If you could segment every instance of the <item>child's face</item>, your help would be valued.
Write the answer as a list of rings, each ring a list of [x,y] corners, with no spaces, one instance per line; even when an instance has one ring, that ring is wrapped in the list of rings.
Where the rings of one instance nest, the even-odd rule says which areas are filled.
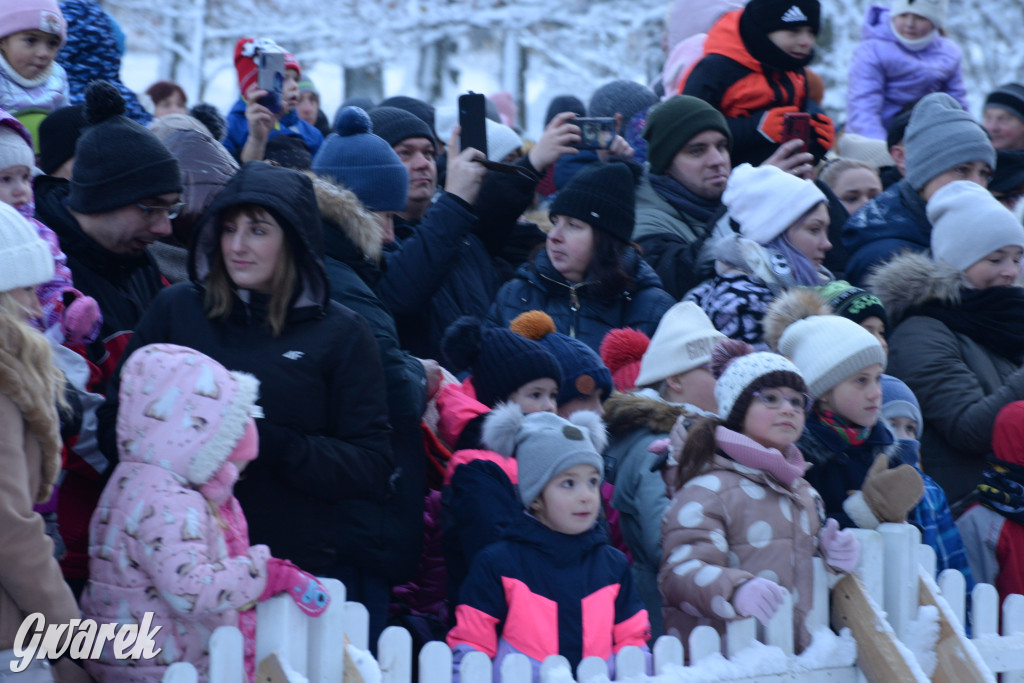
[[[14,207],[18,207],[31,201],[33,197],[30,168],[19,165],[0,170],[0,201]]]
[[[815,47],[816,41],[816,35],[810,27],[805,26],[792,29],[783,29],[770,32],[767,37],[781,50],[791,57],[799,60],[807,57]]]
[[[9,290],[9,293],[18,304],[26,321],[42,318],[43,314],[39,300],[36,294],[36,288],[32,286],[28,286]]]
[[[299,98],[299,90],[298,85],[299,73],[293,69],[287,69],[285,73],[285,77],[282,94],[282,104],[281,115],[291,112],[297,105]]]
[[[48,68],[53,61],[60,47],[60,38],[56,35],[34,29],[26,31],[21,31],[7,36],[0,40],[0,51],[8,62],[17,73],[24,78],[33,79]]]
[[[1001,248],[989,254],[966,269],[964,273],[966,280],[977,289],[985,289],[997,286],[1010,286],[1021,274],[1022,248],[1014,245]]]
[[[874,336],[878,340],[887,356],[888,352],[887,342],[885,338],[885,325],[881,318],[877,316],[871,316],[861,321],[860,325]]]
[[[917,421],[907,417],[894,417],[889,420],[896,438],[917,440],[917,433],[918,425]]]
[[[826,203],[820,203],[792,226],[788,228],[785,234],[791,245],[818,266],[824,263],[826,253],[833,247],[828,238],[828,231],[830,220]]]
[[[552,530],[569,535],[580,535],[592,528],[597,519],[600,507],[600,495],[601,475],[593,465],[580,464],[570,468],[553,477],[544,488],[539,498],[532,503],[530,508],[535,517]]]
[[[924,17],[913,13],[908,12],[897,15],[893,18],[893,25],[897,33],[903,37],[910,40],[916,40],[925,37],[935,29],[934,25],[931,21]]]
[[[154,112],[155,117],[160,118],[172,114],[188,114],[186,104],[180,93],[173,91],[170,96],[159,102],[155,103]]]
[[[555,412],[557,407],[558,386],[554,379],[548,378],[539,378],[523,385],[510,395],[508,400],[517,403],[525,415],[540,412]]]
[[[761,389],[758,396],[754,396],[746,413],[742,429],[743,434],[767,448],[774,448],[783,451],[798,440],[802,433],[805,422],[804,403],[808,400],[805,395],[787,387]]]
[[[300,118],[311,125],[315,125],[319,109],[318,99],[316,93],[310,91],[300,92],[297,105],[297,112]]]
[[[882,401],[881,377],[883,365],[875,363],[846,378],[820,399],[821,405],[846,420],[862,427],[873,427],[878,420]]]

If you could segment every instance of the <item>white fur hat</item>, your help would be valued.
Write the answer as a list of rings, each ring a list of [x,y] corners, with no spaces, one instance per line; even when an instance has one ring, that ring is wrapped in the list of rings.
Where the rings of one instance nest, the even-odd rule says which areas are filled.
[[[38,234],[33,226],[14,208],[0,201],[0,293],[23,287],[39,285],[52,279],[55,271],[54,260],[48,245]]]
[[[801,179],[774,166],[754,166],[744,163],[732,171],[722,198],[730,217],[739,223],[742,235],[764,246],[782,234],[806,213],[818,204],[826,201],[826,197],[812,181]]]
[[[879,341],[863,327],[849,319],[835,315],[817,315],[799,320],[788,326],[779,340],[779,352],[792,359],[807,383],[809,392],[813,397],[818,398],[855,373],[875,363],[880,363],[884,371],[886,364],[886,355]]]
[[[683,373],[710,362],[712,350],[718,341],[727,337],[716,329],[704,311],[693,302],[680,302],[671,307],[663,316],[642,359],[635,386],[642,387],[652,385],[675,375]]]
[[[1011,211],[998,202],[986,189],[970,181],[954,181],[937,190],[928,201],[926,208],[928,219],[932,223],[931,248],[934,259],[948,264],[960,270],[965,270],[992,252],[1010,245],[1024,246],[1024,227]]]
[[[912,13],[924,17],[930,21],[938,28],[945,27],[948,4],[948,0],[894,0],[891,9],[891,17],[906,13]]]

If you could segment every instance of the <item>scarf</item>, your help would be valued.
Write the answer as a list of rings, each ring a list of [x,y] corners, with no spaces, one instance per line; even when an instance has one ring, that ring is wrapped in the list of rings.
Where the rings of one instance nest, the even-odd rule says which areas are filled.
[[[745,435],[718,425],[715,432],[717,446],[731,459],[740,464],[769,474],[788,488],[792,488],[796,481],[801,478],[810,466],[804,459],[796,445],[790,445],[783,453],[777,449],[765,447]]]
[[[713,201],[701,198],[697,196],[676,180],[667,174],[650,174],[649,178],[652,186],[660,196],[679,212],[692,217],[706,224],[722,209],[721,200]]]
[[[822,424],[840,436],[844,442],[852,446],[859,446],[865,443],[872,431],[872,427],[862,427],[854,424],[846,420],[837,414],[829,410],[815,408],[816,415]]]
[[[791,244],[784,232],[768,243],[767,247],[775,250],[784,256],[789,264],[794,279],[798,285],[816,287],[823,284],[816,265],[795,247]]]
[[[917,39],[910,39],[903,36],[898,32],[894,23],[895,17],[891,15],[890,20],[890,27],[894,36],[900,44],[908,50],[915,52],[921,51],[930,45],[938,35],[938,30],[934,29],[927,35]]]
[[[922,315],[939,320],[955,333],[963,334],[991,352],[1018,363],[1024,358],[1024,289],[1013,286],[999,286],[981,290],[963,289],[957,303],[947,301],[933,300],[912,308],[905,316]]]

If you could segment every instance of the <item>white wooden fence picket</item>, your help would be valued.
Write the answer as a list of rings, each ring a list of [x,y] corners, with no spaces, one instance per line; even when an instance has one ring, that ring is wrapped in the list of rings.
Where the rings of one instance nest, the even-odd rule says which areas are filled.
[[[764,681],[853,683],[865,679],[855,660],[857,650],[850,634],[836,635],[829,628],[829,593],[835,579],[818,559],[815,568],[815,608],[808,618],[808,629],[817,634],[811,647],[800,656],[793,655],[792,600],[790,596],[766,628],[751,619],[730,622],[724,639],[711,627],[697,627],[686,645],[668,635],[655,641],[650,658],[658,683],[673,681]],[[333,601],[321,618],[309,619],[284,595],[258,605],[257,660],[273,652],[292,670],[314,683],[342,683],[345,640],[364,651],[367,647],[368,617],[363,605],[345,601],[345,587],[337,580],[324,580]],[[934,654],[919,651],[922,611],[919,602],[920,581],[931,582],[935,574],[935,552],[920,543],[920,533],[910,525],[882,524],[877,531],[854,530],[863,548],[857,574],[871,599],[880,606],[900,641],[912,645],[901,649],[921,660]],[[971,593],[971,635],[967,655],[976,659],[986,681],[1000,674],[1002,683],[1024,683],[1024,596],[1012,595],[1000,606],[993,586],[978,584]],[[654,679],[644,674],[648,657],[639,648],[626,648],[616,656],[613,679],[605,662],[595,657],[582,661],[574,678],[564,657],[550,657],[541,668],[541,683],[628,680],[638,683]],[[378,640],[378,661],[382,683],[413,683],[412,636],[401,627],[387,627]],[[532,679],[532,665],[524,655],[505,657],[497,677],[491,661],[481,653],[470,653],[462,660],[461,683],[526,683]],[[233,627],[221,627],[211,636],[210,683],[242,683],[242,635]],[[940,610],[961,632],[967,604],[963,575],[948,569],[934,582]],[[419,683],[452,683],[452,652],[443,641],[428,643],[418,654]],[[189,663],[178,663],[167,669],[165,683],[197,683],[196,671]],[[691,662],[683,666],[687,651]]]

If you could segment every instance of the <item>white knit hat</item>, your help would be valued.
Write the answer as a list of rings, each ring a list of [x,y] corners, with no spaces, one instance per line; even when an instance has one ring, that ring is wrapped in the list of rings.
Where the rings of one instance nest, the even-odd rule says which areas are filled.
[[[767,352],[757,352],[740,356],[731,361],[718,379],[714,391],[720,417],[727,421],[736,401],[749,385],[762,376],[775,372],[789,372],[801,377],[799,369],[788,359],[778,354]]]
[[[0,170],[16,166],[26,166],[30,172],[35,168],[35,159],[32,146],[19,133],[9,126],[0,126]]]
[[[924,17],[930,21],[938,28],[943,28],[946,22],[948,0],[894,0],[891,11],[893,17],[906,13],[912,13]]]
[[[932,223],[931,248],[934,259],[948,264],[962,271],[976,263],[987,255],[1006,246],[1015,245],[1024,247],[1024,228],[1012,212],[1001,204],[984,188],[970,181],[954,181],[936,191],[926,205],[928,219]]]
[[[12,207],[0,201],[0,293],[18,288],[38,285],[53,279],[55,271],[54,260],[48,245],[37,233],[34,227]]]
[[[886,367],[886,353],[876,337],[852,320],[836,315],[809,316],[788,326],[779,341],[779,352],[792,359],[807,383],[810,394],[817,399],[855,373],[877,362]]]
[[[754,166],[743,164],[734,169],[730,176],[722,200],[731,218],[739,223],[742,235],[762,245],[766,244],[782,234],[806,213],[818,204],[826,201],[825,195],[810,181],[801,179],[774,166]]]
[[[702,309],[693,302],[680,302],[671,307],[663,316],[642,359],[635,386],[642,387],[652,385],[675,375],[680,374],[709,363],[714,345],[726,336],[717,330]]]
[[[509,153],[522,148],[523,142],[520,136],[510,127],[496,122],[489,119],[485,119],[488,154],[489,161],[501,162]]]

